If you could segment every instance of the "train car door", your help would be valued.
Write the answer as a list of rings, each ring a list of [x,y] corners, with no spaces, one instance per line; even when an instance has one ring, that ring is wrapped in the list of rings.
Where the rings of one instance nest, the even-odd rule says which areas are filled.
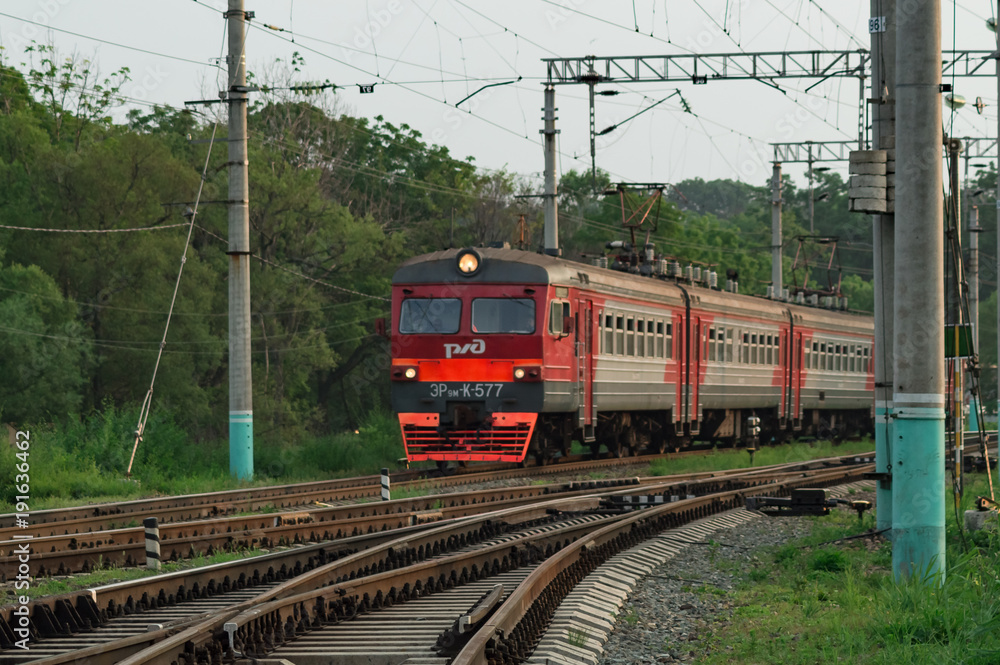
[[[687,369],[686,346],[687,335],[685,314],[681,312],[675,312],[672,317],[671,335],[668,335],[671,348],[668,356],[674,359],[676,371],[674,382],[676,389],[675,401],[673,411],[673,417],[675,425],[675,432],[682,436],[687,415],[686,402],[688,393],[686,373]]]
[[[592,300],[581,301],[577,314],[576,336],[578,395],[578,425],[583,431],[585,441],[593,440],[594,432],[594,423],[593,378],[594,374],[593,357],[594,322]]]
[[[793,333],[791,327],[787,330],[783,330],[779,338],[780,342],[779,356],[780,360],[780,389],[778,415],[780,424],[784,426],[785,421],[788,416],[791,400],[791,384],[792,352],[793,346],[791,342]]]
[[[798,429],[801,425],[801,393],[803,377],[803,364],[804,344],[802,332],[792,327],[792,347],[789,354],[791,361],[791,380],[789,386],[789,408],[788,417],[792,419],[793,428]]]
[[[686,406],[686,419],[690,425],[690,431],[692,435],[699,433],[700,409],[699,393],[701,374],[703,341],[703,325],[699,316],[691,314],[689,325],[687,378],[688,382],[688,398]]]

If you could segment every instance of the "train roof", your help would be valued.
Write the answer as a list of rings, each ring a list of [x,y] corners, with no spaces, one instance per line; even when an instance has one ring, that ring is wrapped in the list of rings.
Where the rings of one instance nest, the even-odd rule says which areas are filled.
[[[736,306],[756,315],[784,319],[789,311],[798,321],[809,325],[838,323],[849,327],[870,328],[873,322],[870,315],[819,308],[766,299],[761,296],[733,293],[711,289],[705,286],[678,283],[673,280],[646,277],[533,252],[503,248],[475,248],[483,260],[480,269],[474,276],[459,275],[455,262],[462,249],[448,249],[414,257],[402,263],[393,276],[393,284],[417,284],[457,282],[506,284],[515,283],[551,284],[592,287],[609,295],[631,298],[645,298],[660,302],[677,304],[684,301],[684,292],[693,298],[691,303],[707,309],[731,309]]]
[[[472,277],[461,276],[457,271],[456,259],[461,249],[448,249],[414,257],[402,263],[393,276],[393,284],[439,283],[450,279],[482,283],[566,283],[574,279],[578,280],[577,271],[588,266],[533,252],[502,248],[474,248],[482,258],[481,269]]]

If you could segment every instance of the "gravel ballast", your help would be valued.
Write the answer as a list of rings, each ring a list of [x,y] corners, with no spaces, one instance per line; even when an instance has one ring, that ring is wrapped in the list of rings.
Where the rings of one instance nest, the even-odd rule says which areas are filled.
[[[739,581],[739,571],[752,567],[757,559],[757,549],[781,544],[808,534],[810,525],[799,517],[755,519],[736,527],[718,531],[708,545],[690,545],[641,581],[620,613],[612,635],[605,645],[601,665],[629,665],[694,661],[702,650],[701,641],[732,616],[733,606],[728,593]],[[728,567],[725,563],[735,564],[735,574],[719,569]]]
[[[706,544],[690,544],[641,580],[617,615],[613,632],[603,647],[603,655],[596,661],[601,665],[643,665],[657,663],[695,662],[705,652],[704,640],[732,618],[734,608],[729,593],[760,560],[764,548],[771,548],[809,535],[812,522],[800,517],[761,518],[716,531]],[[850,497],[874,500],[874,492],[866,492]]]

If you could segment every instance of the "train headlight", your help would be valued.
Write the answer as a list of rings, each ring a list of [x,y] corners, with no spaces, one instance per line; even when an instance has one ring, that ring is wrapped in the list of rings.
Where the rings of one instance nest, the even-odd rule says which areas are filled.
[[[541,381],[541,366],[521,366],[513,368],[513,377],[515,381],[524,382],[537,382]]]
[[[471,276],[477,273],[481,266],[482,259],[479,253],[474,249],[469,248],[460,251],[457,256],[456,263],[458,271],[465,276]]]
[[[391,372],[391,377],[393,381],[413,381],[417,380],[419,372],[417,366],[393,366]]]

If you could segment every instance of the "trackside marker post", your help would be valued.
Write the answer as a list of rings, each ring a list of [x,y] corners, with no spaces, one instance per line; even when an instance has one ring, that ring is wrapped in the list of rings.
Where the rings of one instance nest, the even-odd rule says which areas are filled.
[[[146,565],[147,569],[154,570],[160,570],[161,564],[161,555],[158,522],[157,517],[150,517],[143,520],[143,524],[145,532]]]
[[[381,468],[381,499],[384,501],[390,501],[390,480],[388,468]]]

